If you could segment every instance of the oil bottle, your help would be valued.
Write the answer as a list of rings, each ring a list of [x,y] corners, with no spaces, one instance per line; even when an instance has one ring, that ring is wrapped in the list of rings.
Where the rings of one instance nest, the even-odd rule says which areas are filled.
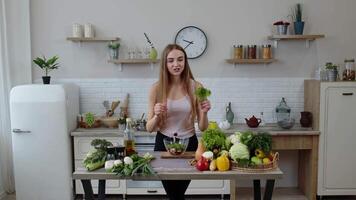
[[[124,143],[126,155],[127,156],[131,155],[136,153],[135,148],[134,130],[132,127],[132,122],[131,118],[126,118],[126,127],[124,131]]]

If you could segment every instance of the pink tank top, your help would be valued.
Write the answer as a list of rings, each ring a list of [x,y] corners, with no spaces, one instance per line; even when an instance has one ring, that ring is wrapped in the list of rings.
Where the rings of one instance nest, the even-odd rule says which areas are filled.
[[[169,137],[173,137],[175,132],[176,134],[177,132],[179,138],[187,138],[193,136],[195,132],[194,126],[195,125],[190,122],[191,116],[191,106],[189,96],[187,96],[187,95],[180,99],[174,100],[167,99],[167,120],[165,125],[160,131],[165,135]]]

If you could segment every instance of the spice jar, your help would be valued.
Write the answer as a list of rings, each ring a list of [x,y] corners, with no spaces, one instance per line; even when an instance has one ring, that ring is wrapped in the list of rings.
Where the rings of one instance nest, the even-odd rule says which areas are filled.
[[[234,44],[234,58],[237,59],[243,59],[243,45],[239,45],[235,46]]]
[[[248,48],[247,53],[248,53],[248,57],[247,55],[248,59],[256,59],[256,52],[257,46],[255,45],[248,45],[247,49]]]
[[[343,76],[342,76],[343,78],[341,79],[350,81],[352,80],[355,80],[355,69],[354,64],[355,60],[353,59],[345,59],[344,64],[345,62],[345,70],[343,72]]]
[[[272,58],[271,45],[262,45],[262,58],[265,59],[270,59]]]

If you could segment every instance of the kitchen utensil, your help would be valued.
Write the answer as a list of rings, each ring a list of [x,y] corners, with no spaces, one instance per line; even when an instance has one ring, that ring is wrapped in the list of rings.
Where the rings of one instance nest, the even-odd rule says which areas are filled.
[[[103,126],[104,125],[105,127],[112,128],[117,128],[118,126],[118,117],[102,117],[100,120]]]
[[[109,105],[109,101],[105,100],[104,102],[103,100],[103,105],[107,112],[110,108]]]
[[[257,126],[261,123],[261,119],[260,118],[256,118],[254,115],[249,119],[245,118],[245,120],[248,126],[252,128],[254,128],[259,127]]]

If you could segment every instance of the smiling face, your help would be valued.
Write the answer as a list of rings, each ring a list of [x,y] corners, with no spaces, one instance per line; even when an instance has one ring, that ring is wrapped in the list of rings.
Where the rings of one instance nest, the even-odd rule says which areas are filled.
[[[173,76],[180,76],[183,71],[185,67],[185,57],[183,52],[177,49],[172,49],[167,55],[167,62],[166,64],[168,72]]]

